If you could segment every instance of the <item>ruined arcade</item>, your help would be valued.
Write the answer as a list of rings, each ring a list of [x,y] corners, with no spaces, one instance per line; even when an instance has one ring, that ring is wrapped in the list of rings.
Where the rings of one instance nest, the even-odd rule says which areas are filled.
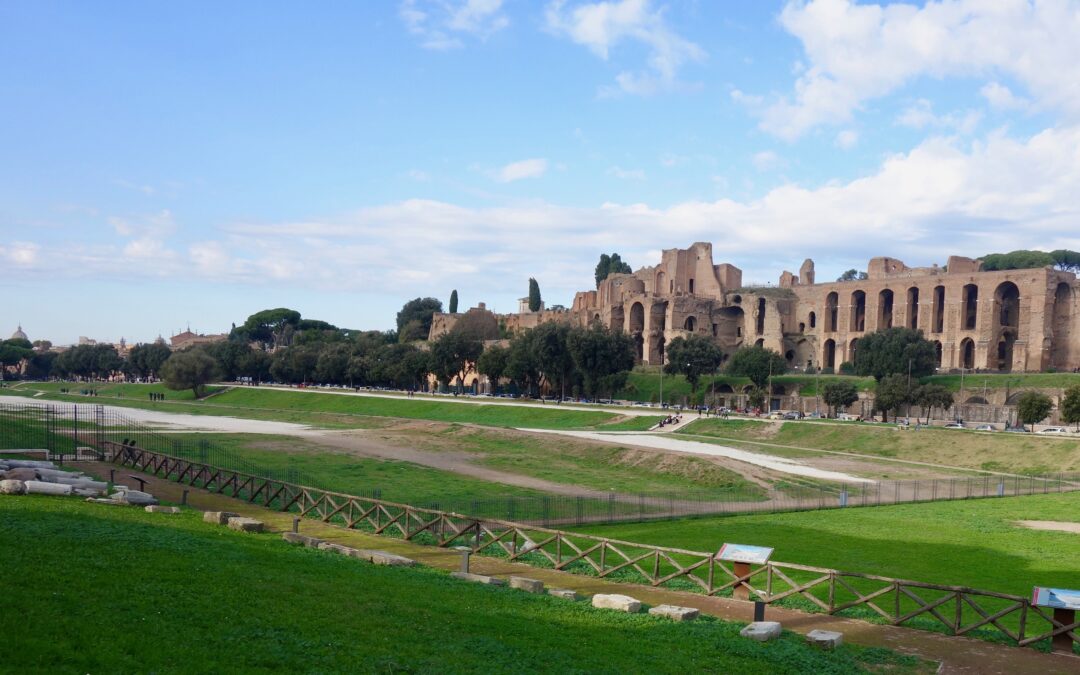
[[[936,346],[940,370],[973,369],[998,372],[1067,371],[1080,367],[1079,284],[1072,273],[1046,268],[982,271],[980,261],[952,255],[945,266],[910,268],[895,258],[879,257],[869,260],[866,279],[815,284],[814,262],[807,259],[796,274],[784,270],[775,286],[742,286],[742,270],[730,264],[714,264],[711,243],[698,242],[685,249],[664,249],[659,264],[627,274],[615,274],[602,281],[597,289],[577,292],[570,310],[521,312],[500,317],[501,323],[511,331],[531,328],[545,321],[560,321],[584,326],[597,320],[609,328],[623,331],[634,337],[639,363],[661,364],[666,344],[678,337],[694,334],[712,337],[729,357],[738,347],[759,345],[783,354],[793,369],[834,368],[854,358],[860,336],[896,325],[920,330]],[[453,327],[456,315],[436,315],[432,337]]]

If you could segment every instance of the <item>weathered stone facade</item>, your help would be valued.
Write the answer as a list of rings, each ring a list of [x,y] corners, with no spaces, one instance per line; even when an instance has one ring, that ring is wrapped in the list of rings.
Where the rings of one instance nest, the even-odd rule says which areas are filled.
[[[561,321],[584,326],[595,320],[634,337],[639,361],[649,364],[662,363],[665,345],[677,337],[693,334],[713,337],[728,356],[741,346],[758,344],[784,354],[794,369],[834,368],[854,358],[858,339],[866,333],[898,325],[919,329],[937,346],[941,370],[970,369],[1004,372],[1013,371],[1072,370],[1080,366],[1080,284],[1074,274],[1049,268],[980,272],[980,261],[953,256],[945,267],[909,268],[897,259],[881,257],[870,260],[866,279],[814,284],[814,262],[803,262],[798,276],[784,270],[776,287],[742,287],[742,271],[730,264],[713,264],[711,244],[698,242],[686,249],[665,249],[658,265],[608,277],[596,290],[577,292],[571,310],[513,314],[498,318],[510,332],[531,328],[545,321]],[[452,327],[454,315],[436,315],[432,330],[433,337]]]

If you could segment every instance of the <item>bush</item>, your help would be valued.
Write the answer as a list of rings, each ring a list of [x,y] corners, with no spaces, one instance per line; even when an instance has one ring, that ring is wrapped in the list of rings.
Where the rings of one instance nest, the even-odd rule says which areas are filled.
[[[843,375],[853,375],[855,371],[855,367],[853,363],[848,361],[840,363],[839,369],[839,373]]]

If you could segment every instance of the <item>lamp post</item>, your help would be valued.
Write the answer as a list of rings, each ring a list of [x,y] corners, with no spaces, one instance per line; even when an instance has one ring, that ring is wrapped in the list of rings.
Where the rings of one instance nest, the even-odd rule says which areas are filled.
[[[661,353],[660,358],[660,406],[662,410],[664,407],[663,382],[664,360],[664,355],[665,354]]]

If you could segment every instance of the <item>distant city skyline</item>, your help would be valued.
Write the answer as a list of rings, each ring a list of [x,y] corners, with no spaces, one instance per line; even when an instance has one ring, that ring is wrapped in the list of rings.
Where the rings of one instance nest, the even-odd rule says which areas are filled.
[[[990,3],[966,0],[909,4],[827,0],[749,3],[629,0],[589,1],[411,0],[338,6],[237,3],[132,4],[39,1],[0,5],[0,287],[4,337],[21,324],[31,339],[148,342],[186,329],[218,334],[260,309],[283,306],[346,328],[389,330],[403,302],[422,295],[447,301],[456,287],[462,310],[484,301],[496,312],[512,312],[535,276],[547,305],[571,303],[575,291],[589,288],[599,254],[617,252],[634,268],[657,263],[662,249],[712,242],[716,260],[741,267],[747,282],[772,282],[810,256],[822,281],[885,254],[919,266],[1020,248],[1080,248],[1080,1]]]

